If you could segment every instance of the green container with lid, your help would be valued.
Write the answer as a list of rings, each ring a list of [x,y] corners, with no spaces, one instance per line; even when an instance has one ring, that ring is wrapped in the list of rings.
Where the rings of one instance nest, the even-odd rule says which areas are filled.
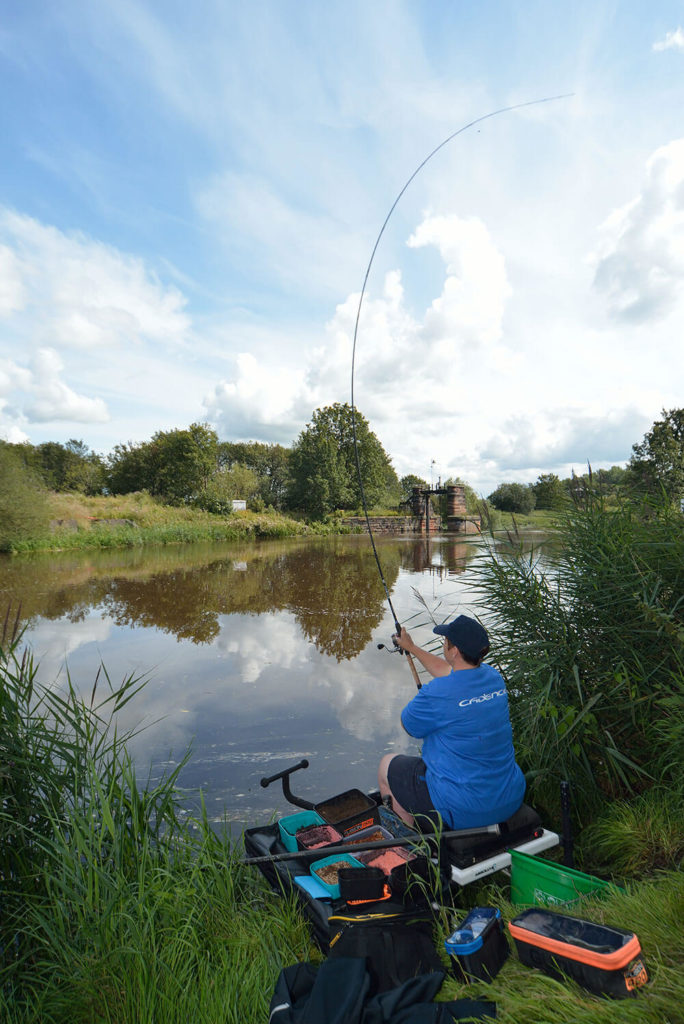
[[[612,884],[596,877],[543,858],[511,849],[510,853],[511,859],[511,903],[519,905],[556,906],[569,907],[575,905],[585,896],[605,895],[609,890],[617,888]]]

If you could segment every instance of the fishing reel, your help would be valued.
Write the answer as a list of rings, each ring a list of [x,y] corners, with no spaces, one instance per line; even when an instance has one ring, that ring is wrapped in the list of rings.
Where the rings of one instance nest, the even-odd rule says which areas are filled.
[[[394,654],[398,653],[403,656],[404,651],[398,644],[395,637],[392,637],[393,645],[391,648],[385,644],[379,643],[376,645],[378,650],[383,650],[390,654]]]

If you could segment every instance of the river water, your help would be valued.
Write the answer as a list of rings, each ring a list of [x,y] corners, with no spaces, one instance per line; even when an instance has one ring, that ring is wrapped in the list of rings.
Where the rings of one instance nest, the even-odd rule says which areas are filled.
[[[259,780],[305,757],[311,763],[292,777],[292,790],[315,803],[350,788],[374,789],[378,759],[386,752],[418,753],[420,747],[400,728],[400,710],[417,691],[405,658],[378,650],[379,642],[391,646],[393,623],[368,536],[152,548],[135,551],[68,553],[0,560],[0,609],[20,606],[26,640],[40,664],[39,677],[47,686],[64,687],[68,673],[74,685],[89,695],[101,663],[115,684],[131,673],[147,677],[146,686],[120,714],[119,729],[141,728],[129,744],[141,781],[157,779],[191,748],[191,756],[180,777],[188,809],[196,808],[201,789],[212,821],[227,819],[233,834],[289,809],[278,784],[262,789]],[[378,538],[375,542],[396,615],[422,644],[432,637],[429,609],[438,621],[472,609],[471,567],[485,552],[480,539]]]

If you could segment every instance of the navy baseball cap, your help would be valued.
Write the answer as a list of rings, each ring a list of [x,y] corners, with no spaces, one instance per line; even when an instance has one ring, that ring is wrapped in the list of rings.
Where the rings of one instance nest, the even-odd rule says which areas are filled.
[[[483,656],[485,649],[489,647],[489,638],[485,629],[477,620],[462,614],[451,622],[433,627],[433,633],[446,637],[452,645],[457,647],[468,660],[476,662]]]

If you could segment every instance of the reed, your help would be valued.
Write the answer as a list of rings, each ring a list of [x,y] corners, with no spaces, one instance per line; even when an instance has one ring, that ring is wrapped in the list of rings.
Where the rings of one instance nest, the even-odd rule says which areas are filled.
[[[40,686],[35,666],[7,617],[0,652],[0,766],[2,790],[0,817],[0,873],[3,881],[0,921],[0,1020],[16,1022],[163,1022],[265,1020],[275,978],[283,964],[311,956],[309,935],[292,902],[274,897],[240,860],[227,832],[214,833],[204,812],[190,820],[181,813],[177,783],[182,764],[154,786],[140,787],[125,745],[131,736],[117,733],[116,715],[145,682],[132,677],[114,687],[103,668],[87,700],[80,698],[69,680],[64,694]]]
[[[0,780],[3,800],[0,815],[0,871],[2,878],[0,925],[0,1019],[9,1024],[159,1024],[239,1024],[267,1024],[270,999],[280,970],[288,964],[320,957],[295,901],[270,891],[258,872],[243,864],[240,844],[233,844],[228,830],[212,831],[203,804],[195,819],[182,815],[177,769],[155,785],[140,786],[126,749],[127,735],[117,733],[116,714],[146,682],[132,677],[115,687],[103,668],[86,700],[79,697],[69,681],[63,694],[44,688],[17,632],[18,617],[6,617],[0,640]],[[637,931],[653,982],[636,1000],[616,1003],[589,996],[571,982],[559,983],[521,965],[513,955],[491,986],[461,986],[448,977],[440,993],[440,999],[480,996],[496,1000],[503,1024],[596,1024],[638,1021],[642,1024],[674,1024],[684,1001],[682,909],[684,902],[684,871],[668,871],[583,906],[581,915]],[[518,911],[508,903],[508,890],[489,885],[463,893],[470,904],[495,902],[507,921]],[[441,942],[455,921],[443,910],[436,937]]]
[[[556,812],[560,779],[569,779],[573,785],[575,808],[580,824],[588,824],[607,800],[624,798],[646,790],[659,781],[667,785],[680,776],[684,682],[684,518],[664,504],[641,507],[627,505],[607,510],[600,496],[587,492],[580,502],[560,514],[556,522],[557,540],[542,562],[535,552],[525,554],[515,532],[510,532],[507,545],[492,545],[489,556],[474,566],[478,600],[493,639],[492,658],[507,678],[517,751],[529,780],[531,798]]]

